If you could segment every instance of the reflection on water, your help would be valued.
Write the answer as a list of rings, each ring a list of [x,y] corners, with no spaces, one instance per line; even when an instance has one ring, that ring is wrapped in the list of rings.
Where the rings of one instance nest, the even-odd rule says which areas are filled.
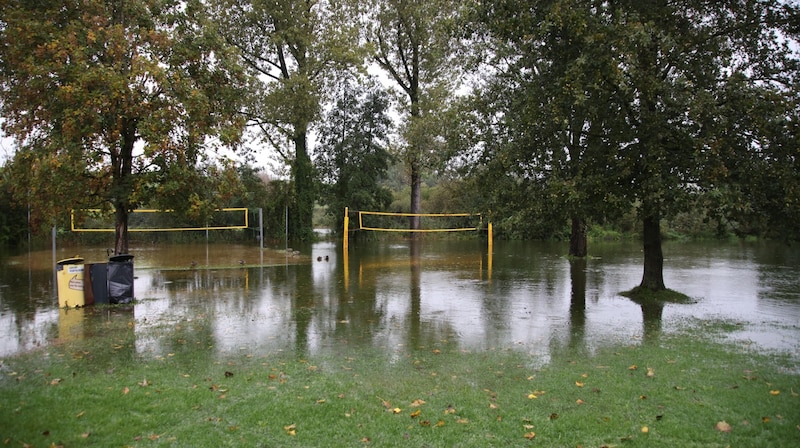
[[[209,355],[235,353],[259,354],[286,351],[306,355],[369,346],[402,356],[410,348],[450,347],[468,351],[513,349],[531,353],[541,363],[562,350],[590,353],[602,346],[620,343],[640,344],[699,321],[721,321],[739,324],[733,339],[799,355],[800,350],[800,256],[795,249],[774,245],[670,244],[665,247],[667,285],[698,300],[690,305],[641,306],[618,294],[638,284],[641,277],[641,252],[637,244],[618,243],[594,245],[589,260],[570,260],[564,257],[565,245],[536,242],[496,242],[491,259],[483,241],[398,241],[353,244],[346,258],[339,244],[328,242],[302,248],[298,257],[282,251],[237,245],[147,247],[135,253],[135,304],[127,309],[98,307],[76,310],[57,310],[49,252],[1,259],[0,269],[0,356],[6,356],[59,340],[99,337],[99,323],[112,318],[130,319],[132,346],[138,354],[164,355],[184,346],[207,351]],[[79,251],[88,261],[103,260],[105,248],[89,248]]]

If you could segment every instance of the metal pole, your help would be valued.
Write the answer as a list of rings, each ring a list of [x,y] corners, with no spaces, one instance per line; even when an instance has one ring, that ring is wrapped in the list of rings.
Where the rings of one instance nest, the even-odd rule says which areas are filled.
[[[259,244],[260,248],[264,248],[263,226],[263,210],[264,209],[260,208],[258,209],[259,215]]]

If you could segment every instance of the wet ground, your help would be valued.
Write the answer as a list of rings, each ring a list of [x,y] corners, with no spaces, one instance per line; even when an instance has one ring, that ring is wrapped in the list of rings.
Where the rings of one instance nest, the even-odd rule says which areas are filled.
[[[511,349],[529,352],[545,362],[554,352],[566,350],[592,351],[609,344],[637,343],[688,327],[724,328],[734,343],[800,356],[800,250],[785,245],[756,243],[671,243],[664,245],[666,286],[693,297],[694,304],[645,308],[618,294],[639,284],[642,271],[641,247],[635,243],[604,243],[591,245],[589,260],[568,261],[566,243],[496,242],[490,256],[485,241],[423,241],[417,244],[400,240],[351,244],[348,254],[342,253],[341,243],[325,242],[298,248],[260,248],[242,244],[148,246],[134,249],[134,305],[59,310],[53,270],[54,255],[47,251],[0,258],[0,357],[71,338],[107,337],[95,329],[106,319],[129,318],[137,353],[164,355],[189,334],[211,353],[267,353],[281,351],[312,353],[367,346],[401,354],[405,347],[447,344],[468,351]],[[87,263],[106,261],[106,248],[60,248],[54,258],[83,257]]]

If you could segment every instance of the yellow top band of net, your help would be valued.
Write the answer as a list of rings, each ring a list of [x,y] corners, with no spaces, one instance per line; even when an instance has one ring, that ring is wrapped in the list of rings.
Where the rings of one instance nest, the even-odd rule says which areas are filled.
[[[216,211],[225,212],[243,212],[245,223],[225,226],[180,227],[150,228],[128,228],[128,232],[167,232],[188,231],[211,230],[245,229],[249,227],[248,208],[223,208]],[[76,227],[75,218],[75,210],[71,210],[71,230],[74,232],[114,232],[115,228],[84,228]],[[134,209],[130,213],[168,213],[175,212],[172,210],[139,209]],[[103,210],[97,209],[82,209],[81,212],[90,212],[99,213]]]

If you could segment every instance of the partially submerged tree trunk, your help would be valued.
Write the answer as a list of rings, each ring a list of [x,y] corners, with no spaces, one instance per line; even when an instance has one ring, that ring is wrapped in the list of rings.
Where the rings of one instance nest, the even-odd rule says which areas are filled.
[[[586,218],[574,216],[571,219],[572,224],[571,229],[569,256],[576,257],[582,258],[587,256]]]
[[[315,196],[313,177],[313,164],[308,153],[306,132],[302,131],[294,138],[295,150],[295,158],[293,170],[295,199],[293,208],[290,212],[289,235],[291,239],[306,240],[311,238],[313,224],[312,219]],[[304,126],[296,126],[300,129]]]
[[[660,220],[657,214],[649,213],[644,217],[643,224],[644,271],[640,287],[652,291],[662,291],[666,289],[663,277],[663,257],[661,241],[660,224]]]
[[[421,213],[421,180],[422,176],[419,164],[415,159],[410,162],[411,195],[410,200],[410,213]],[[411,230],[416,230],[420,229],[420,218],[417,216],[411,216],[409,224]],[[415,238],[419,234],[416,232],[412,232],[412,238]]]

